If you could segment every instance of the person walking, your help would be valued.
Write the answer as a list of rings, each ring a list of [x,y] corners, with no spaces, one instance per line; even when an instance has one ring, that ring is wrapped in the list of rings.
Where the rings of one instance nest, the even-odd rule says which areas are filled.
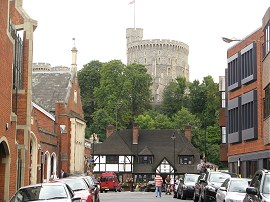
[[[60,176],[60,178],[64,178],[68,176],[66,172],[65,173],[64,169],[61,169]]]
[[[166,188],[166,195],[169,194],[171,195],[171,189],[170,191],[171,187],[171,179],[169,175],[168,174],[165,180],[165,182],[166,186],[165,184]]]
[[[51,177],[50,176],[50,181],[54,181],[55,179],[59,179],[58,178],[55,172],[53,170]]]
[[[154,177],[155,187],[155,189],[156,187],[155,192],[157,198],[158,194],[161,198],[161,193],[162,189],[161,191],[163,181],[162,177],[158,174],[157,173],[155,179]]]

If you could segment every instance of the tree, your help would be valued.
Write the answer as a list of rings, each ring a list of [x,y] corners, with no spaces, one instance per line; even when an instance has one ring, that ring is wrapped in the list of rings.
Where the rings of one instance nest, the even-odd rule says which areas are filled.
[[[78,80],[80,88],[82,104],[84,113],[84,117],[87,123],[87,126],[89,129],[93,122],[93,114],[96,110],[96,103],[94,97],[94,89],[99,87],[100,83],[100,77],[101,79],[100,71],[103,64],[104,63],[102,63],[98,61],[91,61],[91,62],[83,66],[85,67],[79,71],[78,72]]]
[[[163,114],[160,114],[156,116],[154,120],[154,125],[155,129],[170,129],[171,127],[171,121],[167,116]]]
[[[139,125],[141,129],[147,129],[149,130],[154,129],[154,125],[155,123],[153,119],[150,115],[146,114],[142,115],[140,115],[134,119],[137,124],[138,122],[138,126]]]
[[[100,141],[103,141],[105,138],[106,131],[106,127],[113,122],[111,118],[108,114],[106,110],[102,109],[98,109],[98,110],[94,112],[93,124],[92,127],[94,132],[98,134],[99,134]]]
[[[150,88],[152,80],[151,76],[147,73],[147,69],[143,65],[137,64],[130,64],[125,68],[124,73],[124,83],[123,88],[125,92],[124,91],[123,97],[129,101],[131,109],[132,116],[134,117],[145,112],[146,110],[150,109],[150,105],[151,93]]]
[[[163,98],[161,106],[161,111],[169,116],[171,116],[177,112],[180,108],[180,98],[178,90],[178,84],[175,82],[170,82],[164,89],[163,94]]]

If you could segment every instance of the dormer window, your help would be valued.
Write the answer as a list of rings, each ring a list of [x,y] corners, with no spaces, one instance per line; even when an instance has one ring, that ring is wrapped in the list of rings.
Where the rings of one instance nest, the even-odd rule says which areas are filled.
[[[194,156],[190,155],[187,155],[183,156],[179,156],[179,164],[184,165],[190,165],[194,164]]]
[[[153,162],[153,156],[148,155],[146,156],[139,156],[138,159],[138,163],[141,164],[152,164]]]

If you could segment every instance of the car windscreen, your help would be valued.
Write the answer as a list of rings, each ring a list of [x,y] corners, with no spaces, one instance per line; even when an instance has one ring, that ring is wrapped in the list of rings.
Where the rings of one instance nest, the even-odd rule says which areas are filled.
[[[68,195],[63,185],[55,185],[53,186],[37,186],[24,188],[18,191],[15,197],[15,201],[27,201],[40,200],[59,199],[64,198],[68,198]]]
[[[186,175],[185,179],[183,180],[186,182],[194,182],[194,184],[197,180],[199,175]]]
[[[270,194],[270,174],[266,174],[265,177],[263,185],[263,190],[261,191],[265,194]]]
[[[246,191],[246,189],[249,185],[249,181],[247,180],[232,180],[230,184],[229,189],[228,191],[230,192],[234,192],[245,193]]]
[[[87,186],[83,179],[79,178],[78,179],[76,178],[77,179],[72,179],[64,180],[64,184],[65,183],[69,186],[70,186],[73,191],[86,190],[89,188]]]
[[[223,183],[226,179],[231,177],[229,174],[225,173],[211,173],[210,176],[209,181],[212,182]]]

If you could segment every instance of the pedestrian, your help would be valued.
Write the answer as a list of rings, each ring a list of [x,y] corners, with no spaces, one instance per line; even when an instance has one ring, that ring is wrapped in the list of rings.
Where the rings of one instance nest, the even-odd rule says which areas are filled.
[[[171,189],[170,191],[171,187],[170,188],[171,184],[171,179],[169,175],[168,174],[165,180],[166,188],[166,194],[170,194],[171,196]]]
[[[59,179],[58,178],[55,172],[53,170],[51,177],[50,176],[50,181],[54,181],[55,179]]]
[[[155,192],[157,198],[158,194],[161,198],[161,193],[162,189],[161,191],[163,181],[162,177],[158,174],[157,173],[155,179],[154,177],[155,187],[155,189],[156,187]]]
[[[64,178],[68,176],[66,172],[65,173],[64,169],[61,169],[60,176],[60,178]]]

